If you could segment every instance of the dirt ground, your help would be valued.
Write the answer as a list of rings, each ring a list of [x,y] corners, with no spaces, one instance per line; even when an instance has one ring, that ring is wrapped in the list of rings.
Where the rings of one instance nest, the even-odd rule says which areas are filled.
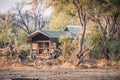
[[[0,80],[10,80],[14,78],[24,78],[24,80],[33,80],[35,79],[31,79],[29,78],[34,78],[38,80],[120,80],[120,69],[86,69],[82,68],[66,69],[42,69],[35,67],[0,67]],[[23,79],[18,79],[21,80]]]
[[[10,64],[4,63],[4,60],[3,62],[1,58],[0,65],[0,80],[120,80],[120,65],[112,67],[105,67],[106,61],[104,60],[100,60],[95,63],[97,64],[85,63],[85,64],[78,67],[74,67],[76,66],[72,64],[67,62],[66,63],[58,64],[56,64],[61,62],[58,60],[54,60],[42,61],[38,60],[37,63],[26,61],[22,62],[24,63],[19,63],[15,61],[14,61]]]

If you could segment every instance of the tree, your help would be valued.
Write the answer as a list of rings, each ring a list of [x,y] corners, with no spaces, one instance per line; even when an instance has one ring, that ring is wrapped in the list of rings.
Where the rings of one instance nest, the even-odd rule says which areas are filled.
[[[51,17],[50,22],[49,28],[53,30],[64,30],[66,25],[72,24],[76,24],[76,17],[75,16],[73,17],[69,15],[66,15],[64,12],[56,13],[53,12]]]
[[[35,11],[39,9],[43,12],[44,12],[46,4],[49,0],[32,0],[29,2],[27,2],[27,4],[32,6],[32,11]]]
[[[12,18],[10,14],[0,14],[0,45],[1,47],[5,47],[8,43],[12,43],[10,44],[14,43],[15,38],[14,37],[12,33],[12,28],[11,30],[12,23],[11,25]]]
[[[92,32],[92,34],[88,35],[89,39],[87,42],[89,42],[88,44],[90,48],[92,48],[91,52],[92,51],[94,51],[92,55],[94,56],[94,52],[96,56],[100,58],[104,58],[103,54],[100,53],[104,53],[104,55],[107,53],[109,53],[110,57],[108,58],[113,59],[115,56],[117,61],[118,59],[116,58],[120,55],[115,55],[115,53],[119,54],[119,50],[115,52],[115,50],[118,48],[116,47],[117,45],[119,49],[119,43],[118,41],[120,37],[120,28],[119,30],[120,26],[119,24],[120,14],[120,7],[119,5],[120,1],[118,0],[100,0],[102,1],[98,0],[94,0],[90,2],[92,3],[88,5],[90,7],[88,11],[89,14],[88,15],[89,19],[94,22],[97,23],[98,28],[97,32]],[[113,46],[114,44],[114,48]],[[89,41],[90,40],[92,41]]]
[[[104,50],[107,49],[109,50],[109,46],[112,46],[108,44],[112,41],[116,39],[114,38],[117,33],[118,38],[119,37],[120,31],[119,27],[120,27],[118,20],[120,15],[120,7],[119,5],[120,1],[118,0],[113,0],[115,1],[111,0],[100,0],[102,1],[96,0],[94,0],[91,2],[95,4],[90,4],[89,7],[90,5],[89,17],[92,21],[98,24],[99,28],[99,30],[102,34],[104,43],[103,42],[104,46],[103,44],[103,49],[104,54],[108,53],[105,51]]]
[[[16,25],[16,26],[21,28],[22,29],[27,33],[30,34],[34,31],[38,29],[42,29],[45,25],[45,24],[47,21],[45,17],[44,17],[40,11],[40,10],[35,11],[37,12],[23,11],[25,4],[24,2],[20,3],[17,3],[15,9],[14,9],[16,13],[15,14],[14,21],[14,25]]]

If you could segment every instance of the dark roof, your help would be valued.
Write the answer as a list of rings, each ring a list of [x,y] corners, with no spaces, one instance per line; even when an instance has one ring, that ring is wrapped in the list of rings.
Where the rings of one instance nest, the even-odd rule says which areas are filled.
[[[50,38],[60,38],[60,36],[61,36],[64,35],[62,36],[66,35],[70,35],[70,38],[75,38],[76,36],[77,35],[68,31],[59,31],[45,30],[40,30],[42,31],[38,30],[34,32],[27,37],[27,38],[31,38],[35,36],[40,33],[41,33],[49,37]]]
[[[82,27],[78,26],[72,25],[67,25],[64,30],[64,31],[68,31],[74,33],[74,34],[78,34],[80,32],[80,28]]]

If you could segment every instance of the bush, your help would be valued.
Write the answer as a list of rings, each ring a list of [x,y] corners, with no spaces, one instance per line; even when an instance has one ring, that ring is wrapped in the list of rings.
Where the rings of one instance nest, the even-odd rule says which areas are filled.
[[[89,56],[92,58],[100,59],[104,58],[103,51],[103,49],[105,45],[106,42],[109,49],[109,51],[110,59],[114,61],[119,61],[120,59],[120,39],[118,38],[114,38],[110,40],[108,39],[104,40],[102,34],[99,32],[94,32],[96,33],[88,34],[87,34],[85,38],[85,42],[86,48],[87,46],[90,50]]]
[[[24,59],[28,56],[30,52],[28,51],[30,50],[21,50],[20,53],[21,58]]]
[[[30,54],[30,50],[28,49],[30,49],[30,45],[20,45],[19,48],[18,52],[22,59],[24,59]]]
[[[115,39],[110,41],[109,42],[109,46],[111,59],[115,61],[119,61],[120,59],[120,39],[115,40],[117,39]]]
[[[71,52],[72,48],[72,44],[71,46],[72,41],[73,40],[71,40],[69,35],[65,35],[67,36],[61,36],[59,39],[59,41],[61,45],[58,47],[60,48],[62,52],[62,56],[66,59],[70,56],[72,51]]]
[[[94,58],[98,59],[103,58],[102,52],[104,45],[104,40],[101,33],[97,32],[93,34],[87,34],[85,38],[85,45],[89,50],[90,48],[90,53],[89,54],[90,58]]]
[[[2,42],[0,42],[0,48],[3,48],[4,47],[4,43]]]

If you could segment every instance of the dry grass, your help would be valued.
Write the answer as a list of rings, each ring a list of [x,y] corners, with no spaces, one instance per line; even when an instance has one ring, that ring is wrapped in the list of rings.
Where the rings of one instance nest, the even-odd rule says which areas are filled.
[[[81,64],[77,67],[75,67],[75,63],[77,62],[70,59],[67,60],[67,61],[61,57],[57,59],[45,60],[40,61],[42,60],[31,61],[30,59],[25,60],[22,62],[18,62],[18,60],[12,60],[8,62],[5,61],[7,61],[5,57],[0,57],[0,66],[5,67],[3,66],[18,67],[36,67],[42,69],[50,69],[54,70],[63,69],[69,69],[84,68],[106,68],[107,65],[107,68],[111,68],[115,68],[120,69],[120,62],[119,60],[117,64],[115,61],[108,61],[104,59],[98,60],[94,61],[96,60],[92,61],[91,59],[91,61],[87,61],[88,59],[86,61],[86,62]],[[111,62],[109,66],[109,67],[108,66],[109,62]]]
[[[91,63],[87,62],[82,64],[81,63],[79,67],[75,67],[75,65],[69,61],[65,61],[65,62],[58,59],[53,59],[51,60],[47,60],[43,61],[39,60],[35,62],[35,61],[26,60],[22,63],[20,63],[14,60],[11,64],[5,65],[0,60],[0,80],[2,79],[3,80],[7,78],[26,77],[30,77],[35,78],[33,77],[37,78],[36,77],[43,80],[120,80],[119,74],[120,75],[119,69],[101,69],[104,68],[107,62],[107,61],[103,59],[101,60],[97,60],[95,65],[95,63]],[[98,69],[94,69],[96,68],[96,64]],[[3,65],[5,66],[2,66]]]
[[[106,66],[108,62],[106,61],[108,60],[103,59],[101,60],[97,60],[96,63],[98,67],[102,68]]]

